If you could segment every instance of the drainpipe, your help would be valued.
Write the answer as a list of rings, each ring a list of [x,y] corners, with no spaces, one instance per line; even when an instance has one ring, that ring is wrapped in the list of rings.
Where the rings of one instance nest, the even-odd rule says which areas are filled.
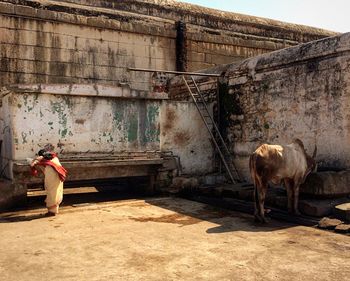
[[[187,30],[186,23],[182,21],[177,21],[176,24],[176,30],[177,34],[176,39],[176,70],[179,71],[187,71]]]

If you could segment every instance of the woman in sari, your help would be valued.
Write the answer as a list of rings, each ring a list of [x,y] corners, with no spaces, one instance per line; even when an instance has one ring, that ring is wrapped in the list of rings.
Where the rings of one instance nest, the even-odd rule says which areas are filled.
[[[43,149],[38,152],[38,156],[30,164],[33,175],[37,175],[39,170],[43,173],[45,178],[44,183],[47,196],[45,201],[48,212],[45,214],[48,216],[55,216],[58,212],[60,203],[61,204],[63,197],[63,183],[65,180],[67,172],[60,163],[56,153]]]

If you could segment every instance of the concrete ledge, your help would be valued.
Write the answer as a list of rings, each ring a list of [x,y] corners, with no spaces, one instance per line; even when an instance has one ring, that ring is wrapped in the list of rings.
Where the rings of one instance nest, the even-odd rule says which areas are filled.
[[[299,208],[300,212],[309,216],[320,217],[327,216],[331,215],[334,209],[334,207],[338,205],[348,201],[348,199],[346,198],[338,198],[336,199],[312,200],[308,200],[304,199],[299,201]]]
[[[267,72],[271,70],[274,71],[298,64],[306,64],[317,60],[319,61],[334,57],[334,54],[338,53],[338,56],[345,56],[349,54],[350,50],[349,44],[350,40],[350,32],[339,35],[318,40],[302,44],[275,52],[266,53],[246,60],[237,66],[233,65],[227,70],[226,75],[227,77],[235,79],[235,84],[244,84],[247,80],[247,75],[253,73],[255,78],[258,79],[258,75],[254,75],[257,73]],[[242,78],[242,81],[237,80]]]
[[[119,86],[121,87],[95,84],[19,84],[6,87],[7,88],[0,91],[8,93],[13,92],[20,92],[46,94],[60,95],[81,96],[89,96],[104,97],[121,98],[144,99],[152,99],[157,100],[168,99],[168,94],[164,92],[151,92],[132,90],[129,86],[125,85]]]
[[[100,179],[107,178],[143,176],[156,175],[157,169],[161,167],[164,161],[164,159],[156,158],[154,159],[139,159],[135,160],[131,159],[127,160],[90,160],[68,161],[61,161],[62,164],[68,171],[67,181],[80,180]],[[38,183],[42,182],[42,178],[34,177],[30,176],[30,170],[28,164],[21,162],[14,162],[13,167],[14,181],[24,182],[27,184]]]
[[[44,4],[38,1],[22,1],[20,6],[17,1],[8,0],[7,2],[15,2],[13,3],[4,3],[0,2],[0,14],[11,16],[18,16],[24,18],[29,18],[38,20],[42,19],[46,21],[62,22],[66,23],[89,26],[99,28],[109,29],[150,35],[154,35],[173,38],[176,38],[176,32],[174,28],[174,22],[170,20],[133,13],[112,9],[108,9],[95,7],[93,10],[88,6],[78,5],[57,1],[48,1]],[[146,22],[147,28],[144,27]],[[45,10],[41,7],[44,6]]]
[[[340,219],[350,222],[350,200],[349,198],[349,202],[335,206],[333,210],[333,212],[334,216]]]
[[[22,206],[26,204],[26,195],[27,189],[25,185],[20,184],[11,182],[11,181],[1,179],[0,182],[0,211],[10,208],[20,206]]]
[[[279,37],[285,39],[296,39],[299,41],[308,41],[323,37],[334,35],[335,32],[328,31],[317,28],[301,25],[288,23],[270,19],[217,10],[183,2],[170,0],[163,1],[155,0],[132,0],[128,1],[128,6],[124,1],[90,0],[66,0],[66,2],[77,3],[88,6],[100,7],[112,9],[121,10],[147,15],[156,15],[162,18],[177,20],[183,20],[188,23],[210,27],[214,29],[222,29],[231,30],[258,35]]]
[[[335,198],[345,196],[350,194],[350,171],[344,171],[338,172],[331,171],[327,172],[323,172],[313,173],[308,176],[305,182],[300,189],[301,194],[319,198]]]
[[[67,182],[71,181],[105,179],[127,177],[140,177],[142,176],[150,178],[150,185],[148,190],[151,194],[154,190],[154,180],[159,168],[163,165],[164,160],[160,158],[155,158],[151,159],[145,159],[103,160],[61,161],[62,165],[68,170]],[[29,165],[24,162],[13,162],[13,173],[14,179],[11,181],[0,181],[0,211],[19,206],[25,206],[27,199],[27,189],[28,185],[36,186],[35,185],[43,184],[43,176],[35,177],[31,176]]]

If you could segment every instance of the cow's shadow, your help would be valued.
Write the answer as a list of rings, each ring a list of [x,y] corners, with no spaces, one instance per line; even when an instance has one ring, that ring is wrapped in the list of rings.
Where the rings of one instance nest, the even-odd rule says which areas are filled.
[[[189,200],[181,198],[174,197],[167,200],[154,200],[152,199],[146,200],[147,203],[176,212],[179,216],[170,218],[174,221],[167,220],[168,223],[176,223],[180,225],[183,220],[183,226],[191,224],[199,223],[203,221],[208,221],[216,225],[216,226],[207,229],[206,233],[213,234],[238,231],[257,232],[269,232],[292,227],[297,225],[288,222],[272,219],[267,216],[268,223],[264,224],[260,223],[254,221],[253,209],[247,213],[239,212]]]

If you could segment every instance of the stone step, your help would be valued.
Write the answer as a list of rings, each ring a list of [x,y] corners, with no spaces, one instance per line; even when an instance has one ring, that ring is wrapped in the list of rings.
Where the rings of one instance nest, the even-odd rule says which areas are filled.
[[[322,229],[327,229],[332,230],[336,228],[337,226],[342,224],[342,221],[341,221],[337,219],[327,218],[329,217],[325,217],[321,219],[318,224],[318,227]]]
[[[345,197],[346,198],[326,199],[307,199],[299,200],[299,209],[301,213],[311,216],[319,217],[328,216],[334,213],[333,212],[334,207],[338,205],[349,201],[349,199]]]
[[[334,232],[343,233],[350,233],[350,224],[346,224],[342,223],[344,224],[340,224],[336,226],[334,230],[336,231]]]
[[[300,188],[300,193],[304,195],[312,196],[314,198],[335,198],[342,197],[346,196],[350,194],[350,169],[345,171],[338,171],[340,172],[330,171],[312,173],[307,177],[305,182]]]
[[[350,222],[350,200],[349,198],[349,202],[334,206],[333,211],[334,216],[345,221]]]

